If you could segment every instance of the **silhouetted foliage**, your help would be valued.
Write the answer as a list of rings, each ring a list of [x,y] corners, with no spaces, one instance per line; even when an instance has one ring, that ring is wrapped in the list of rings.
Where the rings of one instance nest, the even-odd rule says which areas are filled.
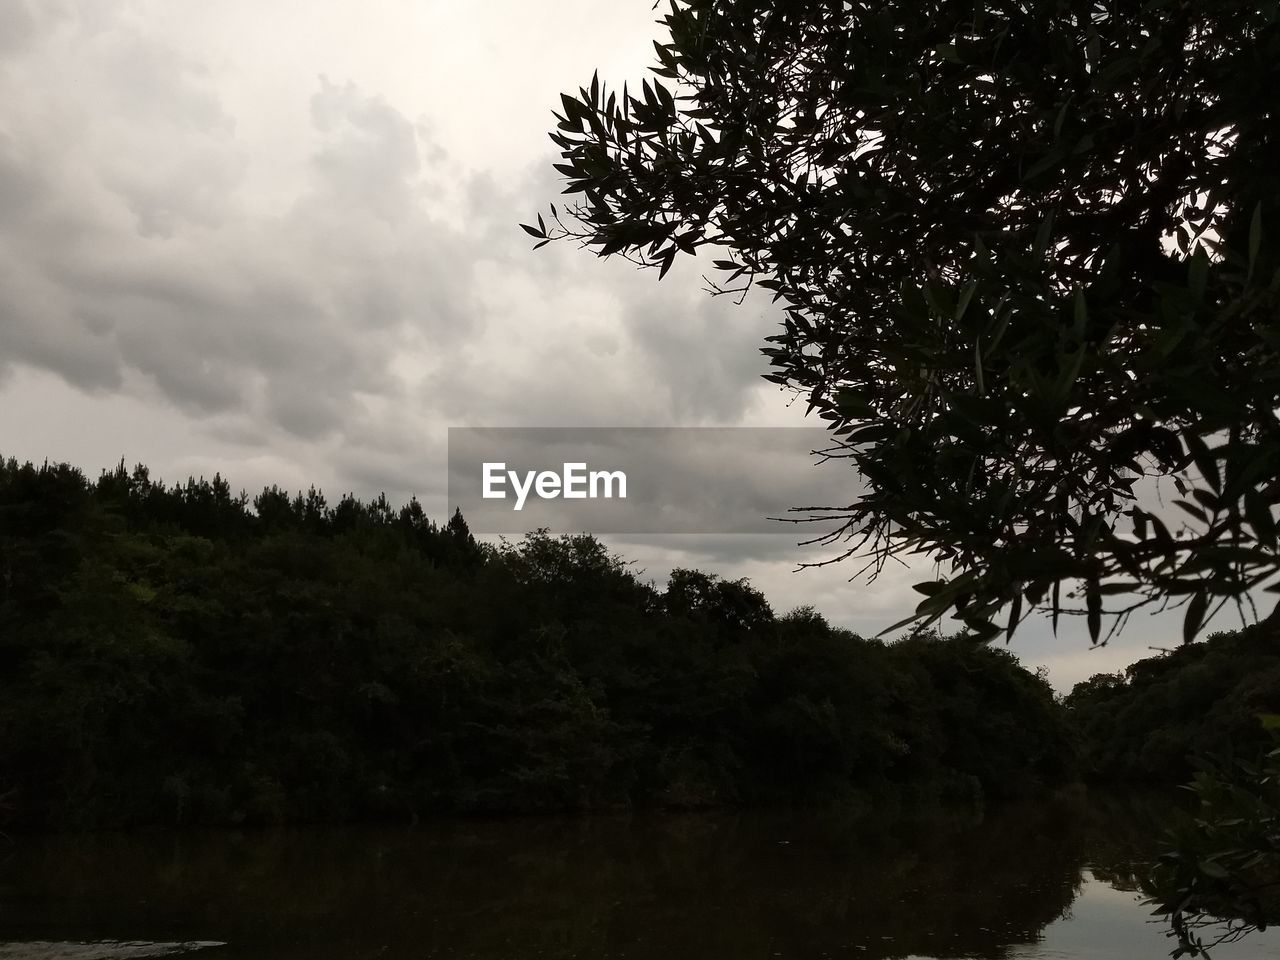
[[[1155,871],[1145,871],[1139,885],[1168,919],[1177,944],[1174,956],[1207,956],[1212,947],[1280,921],[1275,847],[1280,828],[1280,650],[1266,627],[1257,626],[1222,634],[1132,664],[1122,673],[1097,675],[1076,685],[1064,701],[1076,732],[1082,775],[1105,782],[1187,784],[1190,807],[1173,823],[1166,839],[1166,850]]]
[[[1178,946],[1172,956],[1209,956],[1210,949],[1280,922],[1280,903],[1274,869],[1276,844],[1280,826],[1280,715],[1265,715],[1262,726],[1270,732],[1268,754],[1258,762],[1223,758],[1203,763],[1189,787],[1196,807],[1174,823],[1164,855],[1144,886],[1154,903],[1167,913]]]
[[[964,639],[919,635],[895,645],[862,640],[804,608],[779,618],[750,584],[681,569],[659,590],[591,537],[531,534],[518,543],[478,544],[459,513],[440,527],[413,501],[400,509],[347,495],[331,506],[316,489],[294,497],[272,486],[253,498],[233,495],[222,477],[169,486],[122,466],[91,482],[71,466],[21,464],[0,461],[0,816],[16,825],[73,827],[141,823],[250,823],[353,818],[412,818],[429,813],[846,801],[877,795],[970,800],[1010,795],[1069,776],[1071,750],[1065,718],[1047,685],[1005,653]]]
[[[719,247],[713,293],[769,289],[784,308],[783,332],[769,338],[770,380],[799,392],[828,424],[869,488],[855,503],[829,505],[844,522],[829,541],[876,560],[919,552],[950,565],[951,577],[925,583],[916,616],[928,624],[950,611],[983,637],[1011,630],[1035,606],[1084,615],[1096,642],[1106,616],[1171,598],[1185,607],[1185,638],[1193,637],[1216,606],[1279,573],[1274,507],[1280,499],[1280,325],[1280,163],[1273,93],[1280,85],[1280,12],[1273,1],[1100,3],[1093,0],[763,3],[759,0],[672,0],[650,80],[620,96],[597,80],[563,99],[553,136],[574,206],[523,228],[540,241],[576,239],[603,257],[619,253],[665,274],[679,254]],[[1183,530],[1135,502],[1134,483],[1145,476],[1174,479]],[[1063,603],[1074,584],[1084,602]]]
[[[1280,647],[1258,627],[1237,632],[1213,634],[1205,641],[1183,646],[1161,655],[1137,661],[1118,674],[1100,674],[1076,685],[1064,701],[1078,735],[1082,775],[1095,780],[1158,783],[1186,783],[1198,767],[1195,758],[1217,762],[1258,761],[1271,744],[1258,716],[1280,712]]]

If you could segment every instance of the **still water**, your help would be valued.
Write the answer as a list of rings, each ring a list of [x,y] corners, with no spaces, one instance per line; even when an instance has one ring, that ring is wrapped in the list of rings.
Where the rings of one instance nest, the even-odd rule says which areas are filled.
[[[207,960],[462,958],[484,960],[768,960],[779,958],[1162,958],[1173,948],[1160,922],[1150,917],[1133,882],[1152,851],[1154,814],[1144,804],[1078,798],[993,812],[852,820],[809,813],[687,815],[571,820],[459,821],[404,827],[351,827],[260,832],[195,832],[0,839],[0,960],[90,960],[185,954]],[[1265,932],[1215,950],[1214,958],[1280,958],[1280,937]]]

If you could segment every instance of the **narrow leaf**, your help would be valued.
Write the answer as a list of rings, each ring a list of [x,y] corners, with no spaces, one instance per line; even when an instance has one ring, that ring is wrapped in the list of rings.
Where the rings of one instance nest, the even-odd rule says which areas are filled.
[[[1092,644],[1097,644],[1100,636],[1101,627],[1102,597],[1097,578],[1091,578],[1086,584],[1086,600],[1088,628]]]
[[[1208,597],[1206,592],[1202,590],[1194,594],[1188,603],[1183,628],[1183,644],[1191,643],[1202,624],[1208,604]]]
[[[1010,642],[1015,629],[1018,623],[1021,611],[1021,602],[1022,596],[1020,590],[1014,593],[1010,609],[1008,623],[1006,629],[1006,643]]]

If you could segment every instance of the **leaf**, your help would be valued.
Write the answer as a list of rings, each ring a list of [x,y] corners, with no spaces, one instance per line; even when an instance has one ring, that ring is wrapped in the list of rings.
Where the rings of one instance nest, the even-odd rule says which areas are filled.
[[[1201,590],[1194,594],[1188,603],[1183,628],[1183,644],[1190,644],[1201,627],[1208,604],[1207,591]]]
[[[519,224],[524,231],[535,238],[541,239],[545,239],[545,231],[539,229],[529,225],[523,224]]]
[[[985,643],[993,639],[1001,633],[1001,628],[989,621],[981,619],[965,619],[965,624],[979,642]]]
[[[1209,258],[1203,246],[1198,246],[1191,258],[1188,270],[1188,286],[1195,302],[1200,303],[1204,298],[1209,267]]]
[[[1244,495],[1245,514],[1257,540],[1263,545],[1274,548],[1276,544],[1276,523],[1270,505],[1260,494],[1253,490],[1247,490]]]
[[[1200,871],[1206,875],[1215,879],[1230,879],[1230,873],[1222,865],[1211,859],[1204,859],[1199,862],[1198,867]]]
[[[663,278],[672,266],[678,249],[672,245],[667,251],[663,258],[659,273],[659,281]]]
[[[913,623],[922,618],[919,614],[913,614],[887,627],[875,636],[882,637],[909,624]],[[928,622],[938,619],[935,615]]]
[[[1217,459],[1193,428],[1183,431],[1183,440],[1199,472],[1215,493],[1221,493],[1221,478],[1217,463]]]
[[[1145,512],[1135,507],[1131,511],[1135,537],[1140,541],[1145,540],[1147,535],[1147,516]]]
[[[1161,548],[1167,551],[1174,549],[1174,539],[1161,519],[1158,515],[1149,512],[1147,516],[1151,524],[1155,537],[1160,543]]]
[[[1191,493],[1193,498],[1204,507],[1205,510],[1215,515],[1221,511],[1221,502],[1218,496],[1200,488],[1195,488]]]
[[[1088,628],[1092,644],[1098,644],[1101,629],[1102,597],[1097,578],[1090,578],[1086,584],[1086,600]]]
[[[1203,524],[1208,522],[1207,516],[1203,510],[1187,501],[1179,499],[1174,501],[1174,504]]]
[[[583,108],[576,99],[562,92],[561,97],[564,110],[565,124],[561,124],[566,128],[580,132],[583,130],[582,119],[584,115]]]
[[[866,398],[856,391],[847,387],[838,389],[835,398],[835,404],[840,413],[850,419],[863,419],[875,414],[875,408]]]
[[[1021,602],[1022,596],[1020,591],[1015,591],[1013,599],[1010,608],[1008,623],[1006,629],[1006,643],[1010,642],[1015,629],[1019,621],[1021,610]]]
[[[1067,110],[1074,96],[1072,93],[1062,105],[1056,117],[1053,127],[1053,136],[1055,140],[1060,137]]]

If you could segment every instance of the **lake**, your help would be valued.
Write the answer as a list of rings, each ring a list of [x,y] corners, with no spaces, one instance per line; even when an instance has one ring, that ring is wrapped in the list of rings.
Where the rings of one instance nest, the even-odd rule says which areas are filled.
[[[0,839],[0,960],[131,958],[193,952],[203,960],[470,958],[477,960],[771,960],[775,958],[1161,958],[1173,947],[1135,889],[1134,879],[1154,850],[1156,816],[1146,801],[1074,797],[988,812],[852,818],[804,811],[509,820],[458,820],[406,826],[357,826],[259,831],[169,831]],[[1214,958],[1280,958],[1280,938],[1268,932],[1216,949]]]

